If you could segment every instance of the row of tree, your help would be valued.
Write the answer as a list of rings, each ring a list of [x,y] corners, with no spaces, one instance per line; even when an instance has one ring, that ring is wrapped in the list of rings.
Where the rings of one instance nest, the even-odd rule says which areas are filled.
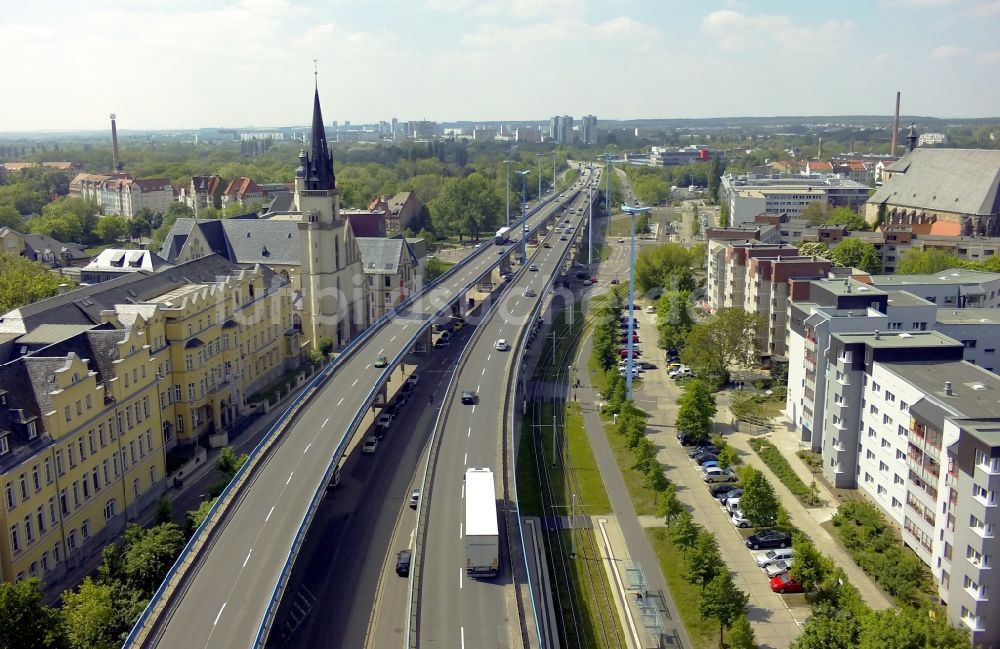
[[[119,647],[174,563],[190,537],[205,518],[215,502],[214,498],[202,502],[198,509],[187,512],[184,528],[171,521],[172,514],[168,501],[161,501],[153,527],[146,529],[134,524],[127,525],[121,545],[111,544],[103,549],[103,559],[94,576],[88,576],[77,588],[63,591],[61,608],[52,608],[45,605],[40,581],[36,578],[0,584],[0,617],[4,622],[0,627],[0,647],[7,649],[115,649]],[[247,458],[225,447],[216,462],[222,478],[212,490],[218,492],[230,482]]]

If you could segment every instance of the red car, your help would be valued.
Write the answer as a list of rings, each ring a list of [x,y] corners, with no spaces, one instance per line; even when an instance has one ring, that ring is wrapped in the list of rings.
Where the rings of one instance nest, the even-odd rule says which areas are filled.
[[[628,340],[628,338],[627,334],[621,337],[621,344],[626,344]],[[633,334],[633,342],[638,344],[640,341],[638,334]]]
[[[778,575],[770,580],[770,586],[773,592],[782,594],[789,593],[799,593],[804,592],[804,587],[787,573],[783,573]]]

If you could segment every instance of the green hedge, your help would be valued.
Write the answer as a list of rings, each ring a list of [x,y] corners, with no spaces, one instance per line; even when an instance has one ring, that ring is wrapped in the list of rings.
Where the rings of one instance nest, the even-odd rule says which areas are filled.
[[[751,439],[749,443],[763,461],[775,474],[788,489],[806,506],[818,506],[822,502],[814,488],[804,483],[791,467],[787,460],[774,445],[763,439]]]

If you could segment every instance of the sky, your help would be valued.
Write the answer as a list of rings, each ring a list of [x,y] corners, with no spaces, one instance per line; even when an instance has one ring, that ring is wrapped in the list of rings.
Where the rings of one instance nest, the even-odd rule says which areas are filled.
[[[325,121],[364,123],[388,119],[450,121],[545,120],[555,113],[613,119],[797,115],[892,114],[896,90],[902,91],[902,114],[942,117],[991,117],[1000,115],[1000,0],[693,0],[131,0],[4,0],[0,23],[5,62],[0,67],[0,131],[107,129],[108,113],[117,113],[120,130],[298,125],[310,122],[315,58]]]

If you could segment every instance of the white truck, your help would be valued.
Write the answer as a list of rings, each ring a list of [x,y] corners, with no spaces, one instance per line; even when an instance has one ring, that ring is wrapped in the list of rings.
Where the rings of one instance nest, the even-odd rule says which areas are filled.
[[[468,575],[478,577],[496,577],[499,569],[499,533],[493,472],[488,468],[469,468],[465,475],[465,529],[466,551],[466,571]]]

